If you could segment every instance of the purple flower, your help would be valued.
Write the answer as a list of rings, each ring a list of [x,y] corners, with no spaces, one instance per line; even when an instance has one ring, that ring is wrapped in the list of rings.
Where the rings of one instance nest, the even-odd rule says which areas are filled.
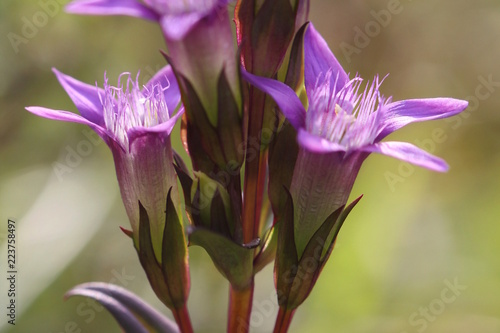
[[[178,73],[191,82],[204,106],[211,124],[215,126],[217,122],[217,87],[218,79],[223,71],[231,87],[232,92],[236,100],[240,100],[237,60],[227,6],[230,0],[184,0],[180,1],[164,0],[76,0],[67,5],[66,10],[71,13],[90,15],[126,15],[156,21],[160,24],[165,37],[170,62]]]
[[[256,76],[244,71],[243,76],[248,81],[271,96],[289,121],[297,131],[297,138],[300,148],[290,187],[295,211],[294,218],[295,240],[299,256],[314,233],[331,213],[346,203],[357,174],[365,158],[373,152],[382,154],[433,170],[442,172],[448,169],[447,164],[442,160],[409,143],[380,141],[389,134],[410,123],[453,116],[467,107],[467,102],[449,98],[416,99],[392,102],[391,98],[385,98],[380,91],[381,81],[377,75],[371,82],[366,83],[357,75],[351,79],[338,62],[319,33],[309,24],[304,39],[304,75],[308,104],[307,111],[293,90],[281,82]]]
[[[201,149],[192,145],[191,138],[187,141],[195,169],[201,167],[201,161],[208,155],[212,162],[224,168],[231,164],[241,165],[244,157],[237,148],[242,141],[242,97],[238,69],[238,62],[228,10],[229,0],[184,0],[180,1],[158,0],[76,0],[66,6],[67,12],[90,15],[128,15],[158,22],[162,29],[167,47],[167,59],[174,69],[181,90],[186,112],[186,116],[190,132],[198,132],[197,136],[203,144]]]
[[[201,20],[226,6],[232,1],[228,0],[183,0],[179,1],[165,0],[75,0],[67,5],[66,11],[71,13],[89,15],[123,15],[136,17],[154,21],[159,21],[168,37],[174,39],[181,39]]]
[[[49,109],[41,107],[26,107],[28,111],[45,118],[80,123],[90,126],[109,146],[113,155],[122,197],[132,228],[135,245],[138,246],[139,215],[139,200],[147,211],[151,225],[152,241],[155,253],[160,257],[165,219],[165,207],[168,191],[172,189],[172,199],[176,207],[178,206],[177,182],[173,162],[170,134],[177,120],[183,113],[178,85],[169,65],[160,70],[141,90],[137,79],[133,79],[129,73],[120,74],[117,86],[111,86],[105,76],[103,89],[83,83],[54,69],[57,78],[76,106],[80,115],[66,111]]]

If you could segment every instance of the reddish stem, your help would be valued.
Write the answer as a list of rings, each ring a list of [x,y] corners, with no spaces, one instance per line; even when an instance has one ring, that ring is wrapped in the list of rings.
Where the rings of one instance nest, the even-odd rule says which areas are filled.
[[[295,312],[295,309],[288,309],[280,307],[279,310],[274,329],[273,333],[287,333],[288,330],[292,319]]]
[[[252,303],[253,299],[253,293],[254,285],[253,280],[251,284],[248,289],[242,290],[238,290],[230,287],[230,295],[228,315],[228,320],[227,333],[249,333],[249,327]]]
[[[185,304],[182,308],[178,309],[173,309],[172,312],[181,332],[184,333],[193,333],[193,330],[188,310],[187,309],[186,305]]]
[[[265,94],[251,87],[250,86],[249,115],[246,158],[245,164],[244,187],[243,224],[243,239],[244,243],[248,243],[259,236],[260,228],[260,218],[262,206],[262,198],[264,193],[265,183],[265,176],[267,164],[267,154],[261,151],[261,140],[263,120],[263,116],[265,104]]]

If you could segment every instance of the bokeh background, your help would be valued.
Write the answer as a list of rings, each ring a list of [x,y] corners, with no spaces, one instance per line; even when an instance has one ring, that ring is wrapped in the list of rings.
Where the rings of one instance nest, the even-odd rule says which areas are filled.
[[[412,125],[392,135],[389,139],[410,141],[446,159],[452,167],[447,174],[438,174],[385,157],[371,156],[363,166],[352,195],[365,195],[344,226],[334,252],[310,297],[297,312],[289,332],[403,333],[424,332],[432,333],[500,332],[500,139],[500,2],[493,0],[399,0],[342,1],[312,0],[310,17],[347,71],[370,79],[376,74],[390,74],[382,86],[383,93],[395,99],[446,96],[470,100],[470,109],[452,119]],[[63,0],[1,0],[0,5],[0,231],[5,235],[7,218],[16,220],[18,236],[17,326],[6,325],[5,236],[1,242],[0,332],[120,332],[112,317],[99,306],[82,298],[62,299],[65,292],[77,284],[90,281],[112,282],[130,289],[170,316],[152,293],[130,242],[117,228],[128,224],[119,196],[111,154],[84,126],[40,119],[23,110],[28,104],[77,111],[50,71],[52,66],[87,83],[101,82],[105,70],[112,83],[122,71],[140,72],[144,82],[165,63],[158,50],[165,47],[157,25],[126,17],[87,17],[65,14],[62,9]],[[200,248],[191,248],[192,285],[189,305],[196,332],[224,332],[229,288]],[[272,266],[258,274],[252,332],[271,332],[277,311],[272,280]],[[392,9],[390,17],[379,14]]]

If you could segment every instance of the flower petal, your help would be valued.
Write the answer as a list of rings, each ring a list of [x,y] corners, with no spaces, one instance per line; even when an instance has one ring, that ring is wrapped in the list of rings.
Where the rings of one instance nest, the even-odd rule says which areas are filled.
[[[346,149],[340,145],[315,135],[309,133],[303,129],[299,129],[298,133],[297,138],[299,145],[309,151],[317,153],[327,153],[341,151],[346,151]]]
[[[159,20],[159,14],[152,9],[144,5],[138,0],[77,0],[70,3],[66,6],[66,12],[70,13],[88,15],[123,15],[141,18],[154,21]]]
[[[440,172],[444,172],[448,171],[449,167],[445,161],[409,143],[403,142],[381,142],[366,146],[359,149],[363,151],[383,154],[389,156],[432,170]]]
[[[164,89],[164,94],[168,109],[171,116],[179,104],[181,100],[179,86],[174,73],[170,65],[167,65],[157,72],[145,86],[146,90],[152,89],[154,85],[160,84]]]
[[[56,70],[58,69],[52,68],[53,71],[57,77],[60,83],[74,103],[82,117],[99,126],[104,127],[104,121],[102,113],[103,107],[99,95],[104,96],[104,90],[77,80]]]
[[[172,131],[177,121],[182,115],[184,112],[184,108],[181,108],[174,116],[165,122],[151,127],[135,127],[128,130],[127,134],[129,141],[129,148],[130,150],[134,141],[139,138],[148,134],[152,134],[164,137],[168,137]]]
[[[410,123],[443,118],[450,117],[457,114],[465,109],[468,105],[467,101],[449,98],[431,98],[427,99],[418,99],[398,101],[387,105],[381,123],[381,131],[375,141],[379,141],[391,133],[401,128]]]
[[[42,107],[33,106],[24,108],[28,111],[36,115],[49,119],[70,122],[78,123],[82,124],[87,125],[93,129],[107,144],[112,140],[105,129],[99,125],[92,122],[77,114],[71,112],[60,110],[55,110]]]
[[[242,75],[245,80],[272,97],[287,119],[297,130],[305,126],[305,109],[295,92],[287,85],[279,81],[254,75],[249,73],[244,69],[242,67]]]
[[[314,27],[312,23],[309,23],[304,39],[304,70],[306,91],[309,92],[313,89],[319,76],[327,74],[327,71],[332,70],[331,81],[331,88],[335,87],[335,82],[337,83],[336,87],[336,91],[339,91],[349,81],[349,77],[331,51],[326,42],[316,29]]]

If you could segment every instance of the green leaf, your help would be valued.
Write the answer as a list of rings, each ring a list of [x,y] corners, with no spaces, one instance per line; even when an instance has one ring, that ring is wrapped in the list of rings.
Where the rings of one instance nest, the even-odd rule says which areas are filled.
[[[254,250],[235,243],[231,240],[221,235],[206,229],[200,228],[194,228],[189,234],[189,240],[191,245],[198,245],[205,249],[211,258],[219,272],[228,280],[235,289],[243,290],[248,287],[251,283],[253,275],[253,268],[252,266]]]

